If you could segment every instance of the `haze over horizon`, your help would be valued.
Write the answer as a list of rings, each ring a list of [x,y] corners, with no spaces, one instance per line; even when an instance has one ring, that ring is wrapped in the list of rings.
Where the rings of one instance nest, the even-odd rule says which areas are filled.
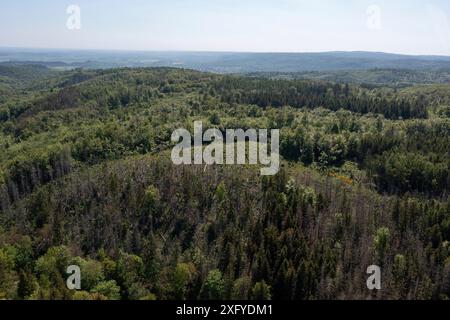
[[[47,47],[31,47],[9,46],[0,46],[0,50],[22,51],[40,51],[45,52],[72,51],[89,52],[134,53],[194,53],[209,54],[207,53],[218,54],[222,53],[227,54],[321,54],[342,53],[346,54],[357,53],[381,54],[403,56],[415,56],[446,57],[450,57],[450,54],[425,54],[403,53],[399,53],[382,51],[344,50],[335,51],[337,50],[313,51],[281,51],[277,52],[273,51],[238,51],[216,50],[171,50],[131,49],[106,49],[84,48],[69,48]]]
[[[126,4],[117,0],[90,0],[64,1],[46,0],[35,3],[23,0],[5,1],[0,4],[0,47],[55,49],[96,50],[159,51],[299,53],[351,51],[387,52],[397,54],[450,56],[450,3],[444,0],[348,1],[326,0],[319,3],[305,0],[249,0],[245,1],[229,0],[194,0],[190,1],[170,0],[161,3],[157,1],[129,0]],[[79,29],[70,18],[77,15],[77,10],[66,10],[74,5],[79,9]],[[68,23],[76,27],[69,28]]]

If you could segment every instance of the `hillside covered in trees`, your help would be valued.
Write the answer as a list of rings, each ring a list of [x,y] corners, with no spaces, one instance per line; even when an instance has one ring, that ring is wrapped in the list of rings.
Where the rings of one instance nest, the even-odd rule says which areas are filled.
[[[0,64],[0,299],[430,299],[450,299],[450,174],[450,88],[445,73],[431,76],[428,84],[414,85],[415,74],[396,72],[395,77],[409,83],[401,86],[382,85],[379,77],[374,81],[342,81],[326,78],[281,77],[270,75],[222,75],[170,68],[148,68],[56,71],[39,65]],[[205,128],[217,128],[223,132],[228,128],[280,128],[281,171],[273,177],[261,177],[256,166],[174,166],[170,160],[171,134],[177,128],[192,128],[195,120],[202,120]],[[374,264],[381,266],[383,290],[371,291],[366,288],[366,267]],[[67,265],[80,265],[82,272],[82,291],[68,290],[65,283]]]

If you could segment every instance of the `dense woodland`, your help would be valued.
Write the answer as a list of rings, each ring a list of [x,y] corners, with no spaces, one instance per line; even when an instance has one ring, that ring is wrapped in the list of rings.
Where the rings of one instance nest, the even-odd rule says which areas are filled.
[[[367,85],[306,79],[282,79],[264,75],[221,75],[169,68],[53,71],[43,66],[10,64],[0,67],[0,299],[382,299],[450,299],[450,174],[450,84]],[[261,177],[256,166],[173,166],[170,160],[171,134],[177,128],[192,128],[194,120],[202,120],[205,128],[280,128],[280,152],[283,159],[281,171],[273,177]],[[82,291],[68,291],[65,282],[67,265],[78,264],[82,270]],[[366,286],[366,268],[374,263],[382,268],[382,291],[369,291]],[[429,78],[442,79],[442,72]],[[409,80],[410,74],[395,74]]]
[[[273,79],[304,79],[328,81],[343,83],[353,83],[362,85],[364,87],[381,87],[404,88],[414,85],[429,84],[445,84],[450,82],[450,68],[433,70],[425,69],[394,69],[378,68],[376,69],[342,70],[338,71],[322,71],[286,72],[282,73],[278,72],[258,72],[248,73],[247,75],[253,77],[261,77]]]

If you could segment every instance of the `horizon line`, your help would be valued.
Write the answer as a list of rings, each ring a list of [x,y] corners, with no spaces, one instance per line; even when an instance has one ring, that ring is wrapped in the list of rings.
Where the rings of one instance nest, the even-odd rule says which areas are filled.
[[[44,50],[53,51],[73,51],[96,52],[113,52],[146,53],[195,53],[240,54],[315,54],[338,53],[365,53],[397,55],[416,57],[443,57],[450,58],[450,55],[438,54],[422,54],[402,53],[381,51],[363,50],[336,50],[314,51],[244,51],[222,50],[194,50],[172,49],[113,49],[73,48],[40,47],[15,46],[0,46],[0,50],[6,49],[9,50],[33,50],[46,51]]]

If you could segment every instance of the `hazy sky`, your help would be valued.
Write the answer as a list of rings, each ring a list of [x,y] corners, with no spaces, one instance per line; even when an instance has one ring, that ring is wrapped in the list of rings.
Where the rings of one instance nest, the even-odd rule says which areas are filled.
[[[360,50],[415,54],[429,54],[450,55],[450,0],[381,0],[377,1],[357,0],[75,0],[71,1],[59,0],[0,0],[0,46],[54,48],[150,50],[249,51],[280,52],[309,52],[342,50],[347,51]],[[80,7],[81,28],[72,30],[67,27],[67,20],[71,17],[66,11],[71,4]]]

